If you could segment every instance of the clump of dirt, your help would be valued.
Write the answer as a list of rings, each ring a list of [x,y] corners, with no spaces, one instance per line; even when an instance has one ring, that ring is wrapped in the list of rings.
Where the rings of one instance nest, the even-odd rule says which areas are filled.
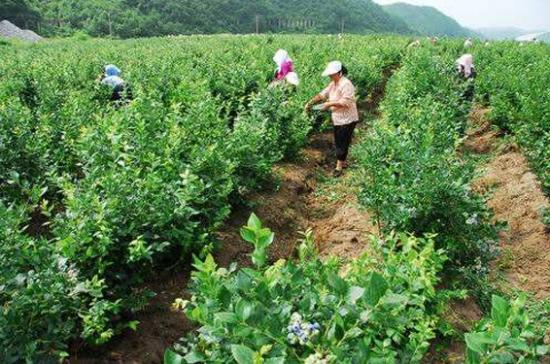
[[[541,210],[549,205],[549,201],[542,191],[541,186],[535,174],[531,172],[525,156],[513,145],[508,145],[498,151],[494,159],[485,166],[483,175],[473,183],[474,190],[483,193],[490,192],[491,196],[487,203],[494,212],[496,221],[504,221],[508,223],[508,229],[500,233],[500,242],[505,256],[510,261],[506,263],[506,276],[513,287],[531,292],[538,298],[550,297],[550,235],[542,222]],[[474,150],[489,151],[493,150],[495,137],[489,123],[489,127],[482,127],[483,132],[473,134],[469,145],[475,146]],[[479,110],[473,113],[479,115],[479,125],[487,125],[486,110]]]
[[[469,127],[466,133],[467,138],[466,139],[463,146],[465,149],[479,154],[483,154],[491,152],[494,148],[498,140],[502,133],[496,128],[495,129],[489,120],[488,121],[487,115],[490,111],[490,109],[474,107],[469,118]]]
[[[463,333],[471,331],[474,327],[476,323],[480,321],[483,317],[483,313],[473,298],[469,297],[468,299],[453,302],[451,306],[444,315],[444,317],[453,327],[456,331]]]

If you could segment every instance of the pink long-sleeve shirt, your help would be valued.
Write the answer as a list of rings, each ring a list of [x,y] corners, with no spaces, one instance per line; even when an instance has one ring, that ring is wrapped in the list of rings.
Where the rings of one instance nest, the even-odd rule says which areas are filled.
[[[276,79],[279,80],[283,80],[289,73],[294,72],[294,69],[293,62],[289,60],[287,60],[282,64],[276,75]]]

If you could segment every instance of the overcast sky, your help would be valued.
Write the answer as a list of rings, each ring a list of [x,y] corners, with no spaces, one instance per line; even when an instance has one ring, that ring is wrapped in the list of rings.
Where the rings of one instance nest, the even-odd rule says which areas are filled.
[[[550,30],[550,0],[403,0],[399,1],[393,0],[373,0],[380,4],[388,4],[398,2],[404,2],[416,5],[426,5],[433,6],[448,15],[454,18],[463,25],[471,28],[490,27],[505,27],[509,26],[518,27],[527,30]]]

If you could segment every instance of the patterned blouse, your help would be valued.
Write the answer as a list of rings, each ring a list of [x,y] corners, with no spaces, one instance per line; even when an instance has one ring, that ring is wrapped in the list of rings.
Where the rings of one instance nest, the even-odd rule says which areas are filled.
[[[337,83],[331,82],[328,87],[321,91],[320,95],[322,96],[330,102],[338,102],[347,106],[343,107],[332,107],[332,118],[333,124],[337,126],[350,124],[359,121],[359,117],[355,97],[355,88],[350,80],[343,76]]]

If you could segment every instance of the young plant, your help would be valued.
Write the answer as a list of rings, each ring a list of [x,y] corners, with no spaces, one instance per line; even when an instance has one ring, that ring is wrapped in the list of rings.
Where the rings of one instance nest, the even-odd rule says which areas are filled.
[[[419,362],[429,347],[429,341],[434,338],[437,319],[433,310],[435,306],[437,277],[445,259],[442,252],[434,250],[433,241],[401,235],[390,237],[384,241],[373,241],[373,251],[344,268],[338,259],[320,260],[315,252],[311,233],[306,233],[300,247],[300,259],[296,262],[281,260],[271,265],[264,264],[266,243],[273,240],[272,234],[253,214],[242,234],[258,248],[251,254],[256,268],[219,268],[211,256],[195,263],[196,270],[192,275],[191,291],[193,295],[190,302],[178,302],[176,306],[184,309],[188,317],[200,325],[197,331],[180,340],[173,348],[166,351],[165,363],[225,363],[236,362],[242,364],[353,363],[382,362],[386,363]]]
[[[543,336],[537,334],[525,308],[526,296],[522,295],[510,303],[506,299],[493,294],[492,301],[491,317],[481,323],[476,331],[464,335],[467,346],[467,364],[480,364],[499,363],[503,364],[528,363],[537,364],[540,358],[550,353],[550,346],[543,344]]]
[[[262,268],[266,264],[267,258],[267,249],[272,243],[274,239],[274,234],[270,229],[262,227],[262,223],[256,215],[252,213],[248,221],[247,225],[242,228],[240,232],[242,239],[254,245],[254,250],[251,256],[252,261],[257,268]]]

